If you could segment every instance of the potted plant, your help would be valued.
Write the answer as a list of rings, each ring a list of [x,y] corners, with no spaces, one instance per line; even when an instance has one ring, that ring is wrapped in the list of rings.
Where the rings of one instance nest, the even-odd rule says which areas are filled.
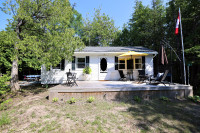
[[[88,66],[83,69],[83,74],[84,80],[90,80],[91,76],[91,72],[92,72],[91,68]]]

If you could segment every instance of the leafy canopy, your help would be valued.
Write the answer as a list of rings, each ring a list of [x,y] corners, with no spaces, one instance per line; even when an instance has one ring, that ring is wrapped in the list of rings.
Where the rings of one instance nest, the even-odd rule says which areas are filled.
[[[93,20],[91,21],[87,18],[85,21],[84,27],[83,30],[83,39],[86,45],[93,46],[107,46],[111,45],[116,38],[118,34],[118,28],[115,27],[113,19],[109,18],[109,16],[107,15],[104,14],[106,13],[101,14],[101,9],[96,9],[95,12]]]
[[[70,28],[70,23],[73,16],[72,8],[68,0],[14,0],[7,0],[3,5],[2,10],[6,13],[13,15],[9,26],[11,29],[9,32],[13,34],[12,40],[14,40],[12,44],[13,47],[12,58],[16,58],[17,57],[19,61],[23,61],[27,63],[29,67],[34,67],[32,68],[40,69],[41,65],[44,64],[48,67],[52,65],[54,66],[60,62],[63,58],[70,60],[73,53],[75,49],[83,47],[83,43],[79,37],[75,34],[75,30],[72,28]]]

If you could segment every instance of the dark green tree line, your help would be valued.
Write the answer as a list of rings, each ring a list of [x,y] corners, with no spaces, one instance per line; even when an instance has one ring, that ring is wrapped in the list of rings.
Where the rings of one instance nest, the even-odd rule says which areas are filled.
[[[200,0],[171,0],[167,3],[166,7],[163,5],[161,0],[152,0],[152,6],[144,6],[140,0],[136,0],[132,16],[129,21],[127,26],[123,28],[116,41],[114,45],[136,46],[137,45],[142,46],[158,51],[161,45],[164,45],[167,51],[168,59],[170,59],[170,49],[167,44],[171,45],[172,47],[181,59],[182,60],[181,42],[180,31],[179,29],[179,35],[175,35],[175,28],[176,22],[178,15],[178,10],[180,6],[181,11],[184,43],[186,64],[192,64],[190,71],[191,72],[190,83],[196,88],[200,87],[199,81],[200,77],[200,69],[199,65],[200,53],[200,25],[199,21],[200,21],[199,17],[200,11]],[[181,76],[183,67],[182,62],[179,61],[174,53],[172,53],[173,73],[175,82],[180,82],[184,78]],[[155,71],[160,70],[156,67],[158,67],[158,60],[157,56],[154,63]]]
[[[180,52],[182,54],[180,48],[181,50],[181,45],[180,34],[178,36],[174,36],[174,29],[176,21],[178,14],[178,10],[180,6],[182,19],[183,41],[184,41],[185,53],[186,65],[189,64],[193,64],[190,68],[190,81],[191,85],[193,85],[195,90],[199,89],[200,85],[199,81],[200,79],[200,62],[199,64],[200,58],[200,25],[199,20],[200,22],[200,15],[199,17],[200,11],[200,1],[198,0],[173,0],[169,1],[167,9],[166,7],[167,17],[166,15],[167,23],[167,28],[166,33],[167,31],[167,37],[171,45],[179,50],[176,52]],[[179,32],[180,33],[180,29]]]

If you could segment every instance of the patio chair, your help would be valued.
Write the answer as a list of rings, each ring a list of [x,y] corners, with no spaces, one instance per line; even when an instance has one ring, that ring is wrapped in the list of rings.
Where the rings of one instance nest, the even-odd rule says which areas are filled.
[[[67,75],[67,85],[72,87],[73,86],[75,85],[78,86],[76,82],[76,73],[71,73],[70,71],[66,73]]]
[[[145,74],[145,70],[138,70],[139,75],[138,76],[139,83],[138,81],[139,84],[141,81],[145,81],[145,80],[149,79],[149,76]]]
[[[120,75],[120,79],[118,80],[123,80],[127,81],[127,78],[124,74],[122,70],[118,70]]]
[[[165,70],[165,73],[158,73],[156,77],[157,78],[154,78],[150,77],[149,82],[148,84],[155,85],[157,85],[161,83],[165,85],[165,87],[167,82],[170,86],[170,83],[165,81],[166,78],[169,71],[170,70]]]

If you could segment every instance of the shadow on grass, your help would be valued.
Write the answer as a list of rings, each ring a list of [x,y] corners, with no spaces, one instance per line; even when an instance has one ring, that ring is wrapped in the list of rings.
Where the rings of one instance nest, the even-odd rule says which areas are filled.
[[[20,92],[26,96],[26,93],[28,95],[30,93],[34,94],[34,95],[48,91],[48,89],[56,85],[43,85],[39,83],[35,83],[37,84],[33,84],[26,86],[21,86],[21,88]]]
[[[163,101],[158,99],[150,100],[142,100],[141,102],[137,102],[133,100],[133,96],[132,99],[119,99],[117,100],[126,103],[131,104],[131,107],[128,108],[126,112],[130,113],[135,120],[137,121],[135,125],[136,126],[144,132],[182,132],[180,133],[189,132],[199,132],[200,130],[200,105],[187,100],[179,100]],[[127,97],[126,95],[123,97]]]
[[[25,93],[23,94],[30,93],[37,94],[47,91],[48,88],[43,87],[41,84],[32,84],[34,85],[25,86],[21,86],[21,88],[20,92]]]

